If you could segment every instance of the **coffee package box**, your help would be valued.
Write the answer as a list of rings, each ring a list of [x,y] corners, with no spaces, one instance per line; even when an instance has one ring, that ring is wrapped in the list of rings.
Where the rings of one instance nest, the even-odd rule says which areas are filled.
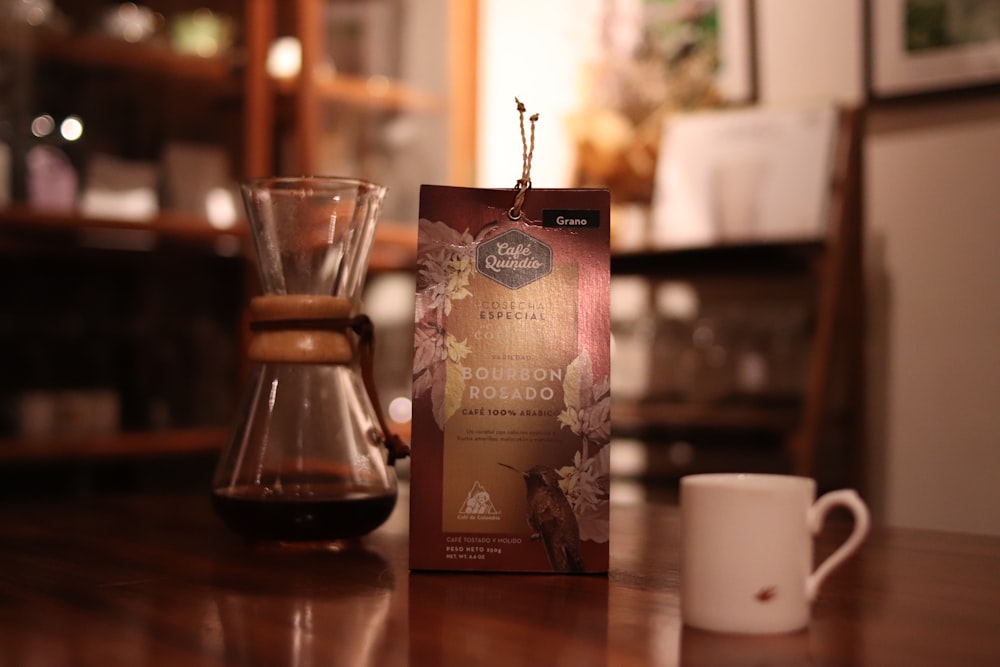
[[[608,190],[530,189],[517,207],[511,191],[423,185],[420,198],[413,391],[414,397],[410,494],[410,567],[414,570],[598,573],[608,571],[610,420],[609,216],[610,196]]]

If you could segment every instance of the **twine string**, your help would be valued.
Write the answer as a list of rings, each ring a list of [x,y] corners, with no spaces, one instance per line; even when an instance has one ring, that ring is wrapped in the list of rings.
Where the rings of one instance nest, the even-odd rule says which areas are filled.
[[[508,213],[508,217],[515,221],[520,219],[523,205],[527,192],[531,187],[530,173],[535,141],[535,125],[539,117],[537,113],[533,114],[529,117],[530,129],[530,134],[526,134],[524,118],[526,111],[526,107],[519,99],[514,97],[519,115],[520,132],[522,147],[522,171],[521,176],[516,183],[516,191],[513,204]]]

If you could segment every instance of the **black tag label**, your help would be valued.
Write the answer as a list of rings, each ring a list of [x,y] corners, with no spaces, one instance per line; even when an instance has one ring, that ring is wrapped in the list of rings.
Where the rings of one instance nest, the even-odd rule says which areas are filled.
[[[600,227],[600,210],[592,210],[551,209],[545,209],[543,212],[543,227],[550,228],[596,228]]]

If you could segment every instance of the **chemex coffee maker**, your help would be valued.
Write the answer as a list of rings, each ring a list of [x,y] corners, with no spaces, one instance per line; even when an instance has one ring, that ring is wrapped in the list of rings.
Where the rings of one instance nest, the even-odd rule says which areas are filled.
[[[263,294],[251,299],[248,354],[252,369],[232,436],[218,463],[213,482],[213,504],[230,529],[254,542],[326,542],[361,536],[382,525],[396,505],[397,489],[394,461],[409,454],[408,445],[388,432],[376,395],[372,372],[373,332],[370,320],[363,314],[361,296],[385,187],[361,180],[319,177],[253,179],[242,186]]]

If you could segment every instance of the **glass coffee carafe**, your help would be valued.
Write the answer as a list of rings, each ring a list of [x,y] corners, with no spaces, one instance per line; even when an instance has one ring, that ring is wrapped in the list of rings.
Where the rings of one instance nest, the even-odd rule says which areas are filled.
[[[373,333],[370,320],[363,314],[361,299],[378,213],[386,188],[363,180],[320,177],[253,179],[242,186],[263,294],[250,300],[250,338],[247,348],[252,367],[234,432],[219,461],[213,482],[213,501],[216,511],[231,529],[252,541],[319,542],[362,536],[380,526],[392,512],[398,495],[393,461],[409,453],[406,444],[388,432],[375,393],[372,371]]]

